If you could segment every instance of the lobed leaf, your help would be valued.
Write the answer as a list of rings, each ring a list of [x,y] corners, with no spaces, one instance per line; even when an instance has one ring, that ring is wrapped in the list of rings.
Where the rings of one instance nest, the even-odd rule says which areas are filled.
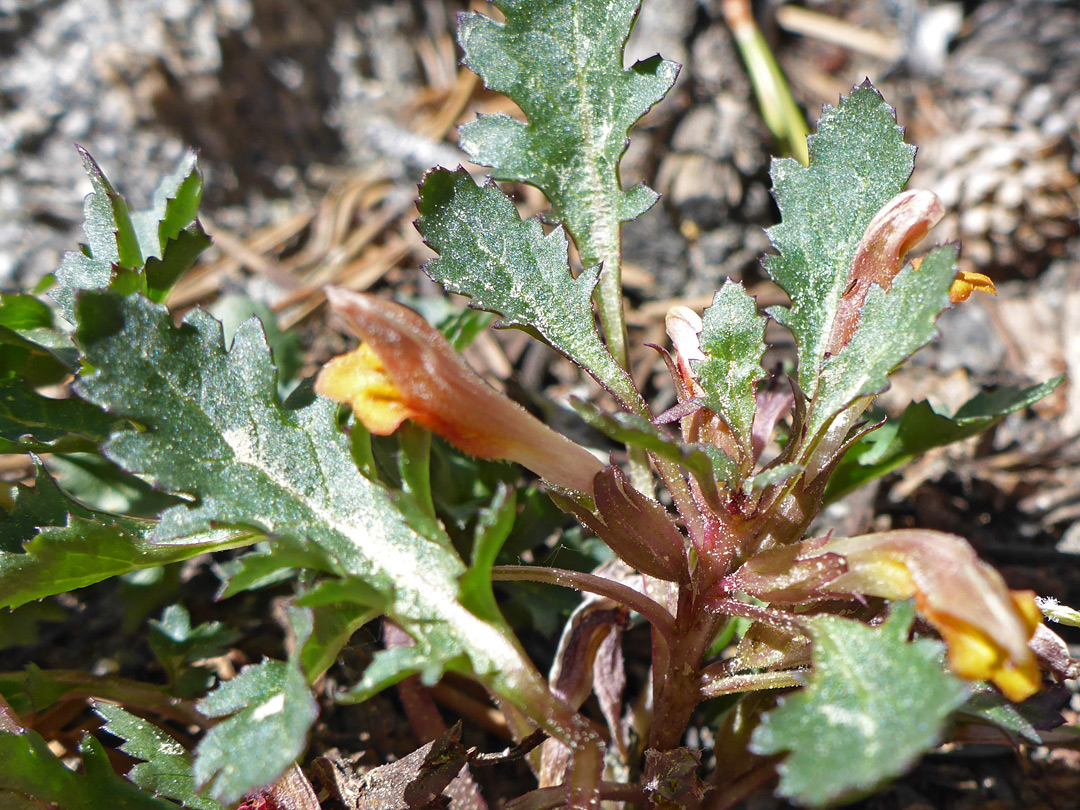
[[[965,686],[943,668],[941,642],[930,640],[907,641],[916,610],[911,602],[895,603],[885,623],[875,629],[852,620],[823,615],[804,620],[813,642],[813,667],[807,685],[800,691],[782,699],[777,707],[765,715],[751,737],[751,751],[762,756],[791,752],[778,767],[780,778],[778,794],[805,806],[822,807],[868,794],[888,780],[905,772],[920,756],[941,741],[950,715],[968,699]]]
[[[910,264],[898,274],[888,291],[876,286],[872,287],[862,310],[859,327],[847,345],[836,355],[825,358],[807,419],[807,436],[817,436],[842,411],[859,398],[879,393],[886,388],[888,375],[908,357],[936,336],[935,320],[949,305],[948,290],[956,274],[957,248],[951,245],[934,248],[917,267]]]
[[[170,682],[174,684],[184,673],[185,667],[201,659],[206,659],[223,654],[239,637],[238,633],[216,621],[206,622],[192,628],[190,614],[181,604],[173,604],[165,608],[160,619],[149,621],[149,646],[169,677]]]
[[[55,275],[57,284],[49,291],[65,319],[74,323],[75,298],[79,291],[112,288],[124,294],[140,291],[156,301],[163,301],[176,280],[193,265],[198,256],[209,246],[210,240],[195,218],[202,191],[202,182],[195,153],[189,152],[182,160],[178,169],[162,181],[154,192],[151,208],[132,213],[124,200],[86,150],[78,147],[93,190],[84,201],[84,231],[87,241],[82,250],[66,252]]]
[[[425,272],[449,291],[471,297],[470,305],[502,315],[495,328],[515,326],[535,330],[558,351],[582,366],[627,405],[640,401],[631,381],[602,342],[596,330],[592,304],[599,268],[593,267],[575,279],[569,271],[567,239],[560,228],[546,235],[538,219],[522,221],[510,200],[492,181],[478,187],[463,168],[453,172],[438,168],[427,174],[420,188],[418,230],[439,257],[425,264]]]
[[[741,449],[744,471],[748,471],[753,459],[752,430],[756,407],[756,384],[767,376],[760,363],[766,348],[764,341],[766,318],[758,315],[755,299],[746,292],[741,283],[727,280],[714,297],[712,305],[703,312],[700,345],[707,358],[693,363],[698,382],[705,392],[703,405],[721,417],[735,436]]]
[[[210,718],[224,718],[206,733],[197,747],[192,772],[197,789],[222,804],[231,804],[252,790],[272,783],[304,752],[309,730],[318,715],[318,707],[298,663],[266,660],[259,664],[246,667],[233,679],[225,682],[196,705],[200,712]]]
[[[214,531],[194,533],[177,542],[161,544],[152,541],[155,523],[118,517],[85,509],[62,493],[44,470],[38,467],[35,489],[19,486],[12,513],[0,515],[0,606],[16,607],[32,600],[86,586],[116,575],[191,558],[211,551],[248,544],[253,541],[234,532]]]
[[[47,453],[92,452],[105,440],[116,425],[116,421],[92,405],[76,398],[56,399],[43,396],[19,379],[0,379],[0,453]]]
[[[81,745],[85,774],[78,774],[68,768],[50,749],[40,735],[30,729],[15,733],[0,732],[0,806],[14,808],[58,807],[67,810],[175,810],[176,805],[146,793],[114,773],[104,750],[92,736],[85,737]]]
[[[417,640],[416,651],[431,672],[447,666],[477,676],[512,697],[521,683],[532,683],[535,673],[509,633],[472,613],[459,600],[458,577],[466,570],[445,535],[420,535],[391,492],[363,475],[353,459],[349,439],[339,428],[337,407],[330,401],[305,394],[281,403],[274,369],[260,323],[251,319],[237,329],[230,349],[225,350],[220,323],[197,310],[177,326],[166,309],[139,296],[124,298],[110,292],[89,292],[79,297],[77,338],[94,370],[75,385],[84,398],[143,426],[143,430],[114,434],[104,448],[106,455],[130,472],[149,477],[159,488],[190,500],[165,511],[151,537],[160,543],[219,526],[238,527],[273,537],[269,565],[253,569],[248,585],[273,571],[277,548],[287,551],[286,565],[316,568],[349,580],[360,580],[384,602],[386,615]],[[240,589],[234,577],[229,590]]]
[[[790,158],[774,161],[771,170],[775,195],[783,220],[767,232],[779,255],[766,258],[765,267],[772,279],[790,296],[791,307],[770,307],[769,314],[794,334],[799,354],[798,383],[812,400],[826,362],[826,348],[857,247],[874,215],[904,188],[913,169],[914,147],[905,144],[893,110],[869,83],[857,87],[835,107],[824,107],[816,135],[809,139],[810,164],[807,168]]]
[[[197,810],[223,810],[223,806],[213,799],[196,793],[191,754],[176,740],[157,726],[124,710],[118,706],[100,701],[93,701],[92,705],[95,712],[105,720],[104,729],[123,740],[120,750],[136,760],[143,760],[132,767],[126,776],[132,783],[156,796],[176,800],[183,806]]]
[[[678,65],[653,57],[623,69],[623,50],[639,8],[640,0],[501,0],[493,4],[506,16],[503,24],[475,12],[460,16],[458,39],[465,53],[464,63],[484,80],[486,86],[511,98],[528,117],[525,123],[502,114],[483,116],[459,129],[460,144],[476,163],[493,167],[496,178],[529,183],[541,189],[552,203],[551,221],[563,223],[575,240],[585,265],[617,261],[619,224],[636,218],[653,204],[658,196],[642,184],[624,192],[618,178],[618,163],[627,146],[629,128],[668,92],[678,73]]]

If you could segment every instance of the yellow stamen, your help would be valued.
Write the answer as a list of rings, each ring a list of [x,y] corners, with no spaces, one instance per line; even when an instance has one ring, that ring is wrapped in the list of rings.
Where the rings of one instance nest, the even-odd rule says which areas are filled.
[[[960,271],[949,290],[949,298],[952,303],[966,301],[974,291],[978,291],[988,293],[996,296],[997,294],[993,281],[987,276],[980,273],[965,271]]]

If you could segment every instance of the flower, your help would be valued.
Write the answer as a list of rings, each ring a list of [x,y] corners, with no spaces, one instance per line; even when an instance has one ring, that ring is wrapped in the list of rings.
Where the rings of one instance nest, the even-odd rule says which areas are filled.
[[[877,212],[868,225],[855,251],[850,268],[847,287],[839,302],[827,348],[829,354],[837,354],[848,344],[857,329],[863,307],[872,284],[876,284],[887,291],[903,266],[905,257],[909,250],[919,243],[944,215],[944,208],[937,195],[925,190],[910,190],[896,195]]]
[[[1043,618],[1030,591],[1010,591],[994,569],[979,559],[970,545],[960,537],[938,532],[915,530],[899,530],[832,540],[820,546],[819,553],[839,554],[846,562],[848,571],[825,585],[827,590],[882,597],[893,601],[914,597],[920,613],[936,628],[948,646],[948,664],[963,679],[992,681],[1011,701],[1025,700],[1040,689],[1041,678],[1036,658],[1028,644]]]
[[[591,494],[594,477],[604,466],[587,450],[548,427],[516,403],[491,388],[465,362],[444,337],[413,310],[389,301],[337,288],[326,289],[331,307],[363,342],[355,351],[332,359],[319,374],[315,387],[319,394],[351,406],[357,419],[375,435],[390,435],[408,418],[437,434],[465,452],[484,459],[507,459],[516,461],[556,486]]]
[[[723,594],[740,591],[775,604],[809,604],[843,594],[878,597],[895,601],[914,597],[919,612],[938,631],[948,646],[948,666],[961,678],[994,682],[1010,700],[1022,701],[1040,689],[1041,678],[1036,657],[1029,645],[1042,618],[1031,591],[1010,591],[997,571],[979,559],[967,541],[954,535],[924,530],[896,530],[846,538],[812,538],[796,545],[776,548],[756,555],[721,584]]]

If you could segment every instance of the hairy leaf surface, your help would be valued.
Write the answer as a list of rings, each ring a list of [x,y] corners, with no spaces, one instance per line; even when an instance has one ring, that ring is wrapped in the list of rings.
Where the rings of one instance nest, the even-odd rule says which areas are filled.
[[[471,306],[503,315],[496,327],[516,326],[534,329],[558,351],[583,366],[606,387],[628,403],[638,399],[631,382],[599,338],[591,305],[599,268],[593,267],[574,279],[568,266],[568,242],[560,228],[546,235],[538,219],[522,221],[510,200],[493,182],[479,187],[463,169],[453,172],[439,169],[429,172],[421,187],[417,227],[429,246],[441,255],[424,266],[426,273],[450,291],[471,297]]]
[[[418,533],[389,491],[361,474],[351,454],[348,437],[338,428],[337,407],[325,398],[293,397],[284,405],[278,397],[275,372],[260,323],[254,319],[238,327],[229,351],[224,348],[220,324],[201,311],[192,312],[178,327],[165,309],[137,295],[124,299],[110,293],[86,293],[80,298],[78,339],[95,371],[77,383],[82,396],[145,427],[142,431],[115,434],[105,447],[106,455],[130,471],[150,477],[162,489],[194,499],[165,511],[152,537],[159,542],[220,526],[238,526],[264,533],[289,550],[291,558],[346,579],[358,578],[379,596],[386,614],[415,638],[426,669],[456,668],[510,689],[536,676],[507,630],[477,617],[458,600],[458,578],[465,569],[445,535],[427,537]],[[393,674],[398,679],[418,670],[412,666]],[[394,681],[380,676],[383,686]]]
[[[887,376],[908,357],[936,336],[936,318],[949,306],[948,290],[956,274],[957,248],[951,245],[934,248],[917,267],[910,264],[899,273],[888,291],[876,286],[872,287],[862,311],[859,327],[849,343],[835,356],[826,357],[809,412],[807,434],[812,437],[825,429],[833,418],[858,398],[882,392],[888,386]]]
[[[791,307],[771,307],[768,313],[793,332],[798,346],[800,387],[810,398],[816,392],[825,361],[826,347],[842,294],[847,286],[852,259],[868,224],[881,207],[904,189],[913,167],[914,148],[904,143],[902,129],[896,124],[894,112],[871,86],[858,86],[836,107],[825,106],[815,135],[809,139],[810,164],[807,168],[790,158],[774,161],[771,174],[782,221],[767,232],[779,255],[768,258],[764,264],[770,276],[791,298]]]
[[[459,26],[459,40],[465,52],[465,64],[482,78],[487,87],[510,97],[526,113],[527,123],[502,114],[484,116],[460,129],[460,143],[475,162],[493,167],[498,179],[526,182],[541,188],[552,203],[551,220],[563,223],[574,238],[586,266],[607,260],[617,247],[618,225],[637,217],[654,203],[658,195],[642,185],[623,192],[618,177],[618,163],[626,148],[629,128],[668,92],[677,75],[678,65],[654,57],[623,68],[623,50],[639,8],[639,0],[502,0],[493,4],[506,16],[503,24],[477,13],[463,14]]]
[[[197,748],[193,771],[195,786],[223,804],[231,804],[252,790],[269,784],[279,777],[305,750],[309,729],[318,715],[318,706],[297,663],[266,660],[259,664],[246,667],[233,679],[220,684],[216,690],[199,702],[197,709],[208,717],[223,719],[204,735]]]
[[[162,180],[154,192],[151,207],[145,211],[131,212],[123,197],[112,185],[90,154],[80,148],[85,169],[91,181],[92,192],[84,201],[84,233],[87,240],[82,250],[66,252],[56,273],[56,283],[49,295],[59,304],[61,315],[74,323],[75,296],[79,291],[112,288],[126,294],[139,291],[156,301],[163,301],[174,283],[211,243],[195,218],[202,193],[202,180],[194,152],[187,154],[176,171]]]
[[[728,280],[715,295],[712,305],[703,313],[702,328],[699,338],[702,351],[706,354],[706,359],[693,364],[699,383],[705,391],[704,405],[723,419],[737,439],[742,452],[744,470],[748,470],[753,458],[752,429],[756,406],[756,384],[767,376],[760,364],[766,348],[764,341],[766,319],[757,314],[756,302],[739,283]]]
[[[132,783],[156,796],[172,799],[193,810],[224,810],[220,803],[206,796],[197,796],[192,768],[192,756],[182,745],[159,727],[112,704],[94,700],[93,710],[106,721],[104,729],[125,741],[119,749],[132,757],[142,761],[132,767],[126,776]]]
[[[822,807],[870,793],[882,783],[905,772],[918,757],[940,742],[950,714],[965,702],[968,692],[963,684],[943,668],[943,644],[929,639],[907,642],[915,611],[912,602],[896,603],[885,623],[876,629],[841,617],[823,615],[806,621],[813,641],[813,669],[808,683],[801,691],[782,699],[778,707],[765,715],[751,738],[751,750],[760,755],[791,752],[779,766],[779,794],[805,806]]]

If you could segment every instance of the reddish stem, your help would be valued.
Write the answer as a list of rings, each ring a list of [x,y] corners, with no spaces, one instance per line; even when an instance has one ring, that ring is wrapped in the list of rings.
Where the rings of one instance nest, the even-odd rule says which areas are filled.
[[[671,615],[660,604],[630,587],[619,582],[591,574],[538,566],[497,566],[492,569],[492,581],[530,581],[558,585],[604,596],[639,613],[666,639],[670,641],[674,627]]]

